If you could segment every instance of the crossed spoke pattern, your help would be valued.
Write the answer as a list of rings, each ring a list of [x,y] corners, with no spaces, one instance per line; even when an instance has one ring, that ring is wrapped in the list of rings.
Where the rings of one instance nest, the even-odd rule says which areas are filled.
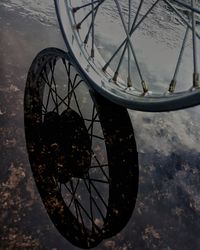
[[[57,180],[58,187],[63,198],[68,208],[82,227],[83,234],[87,234],[88,230],[95,234],[101,231],[105,222],[108,206],[109,187],[110,183],[107,158],[105,146],[105,142],[97,111],[88,91],[83,82],[70,63],[64,59],[57,60],[54,58],[45,65],[40,75],[41,80],[37,82],[40,84],[42,80],[45,84],[44,94],[43,94],[41,99],[43,120],[45,115],[49,112],[55,112],[60,116],[64,110],[72,109],[84,120],[91,143],[91,147],[90,151],[91,157],[91,165],[88,172],[81,178],[73,177],[66,183],[61,183]],[[87,105],[89,100],[91,105]]]
[[[184,32],[179,49],[177,59],[174,63],[174,71],[171,77],[171,80],[167,82],[163,95],[176,93],[176,87],[178,80],[178,76],[180,73],[180,67],[183,62],[183,59],[188,43],[191,43],[191,52],[193,60],[192,65],[193,74],[191,77],[191,84],[190,89],[194,90],[200,87],[199,83],[198,46],[200,36],[198,28],[199,24],[200,6],[200,2],[196,0],[180,1],[182,0],[154,0],[150,1],[144,0],[138,1],[128,0],[122,4],[120,0],[115,0],[109,2],[120,21],[119,25],[124,35],[124,39],[119,44],[116,50],[111,55],[109,59],[105,60],[105,64],[101,68],[102,72],[107,72],[108,67],[115,61],[115,63],[112,67],[112,74],[110,81],[117,84],[121,83],[122,76],[119,77],[120,69],[122,72],[122,62],[126,59],[127,61],[126,74],[126,79],[123,79],[123,89],[131,89],[139,91],[141,95],[145,96],[153,94],[152,86],[147,81],[147,76],[145,76],[134,42],[135,33],[142,27],[143,23],[148,21],[148,18],[153,18],[154,14],[158,7],[166,6],[175,17]],[[98,35],[95,29],[97,24],[96,18],[105,10],[104,5],[110,1],[108,0],[90,0],[84,1],[71,1],[72,10],[76,29],[80,36],[80,38],[89,55],[88,62],[90,57],[91,58],[95,59],[95,36]],[[138,75],[139,84],[135,82],[134,76],[131,73],[133,66],[136,70]],[[146,6],[148,1],[148,9]]]

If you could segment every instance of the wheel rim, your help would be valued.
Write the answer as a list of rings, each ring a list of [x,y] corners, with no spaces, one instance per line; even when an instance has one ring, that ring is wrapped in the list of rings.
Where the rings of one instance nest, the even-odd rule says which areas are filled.
[[[137,153],[130,120],[127,111],[121,107],[117,107],[93,93],[91,98],[91,93],[84,84],[78,73],[73,73],[74,67],[69,61],[67,54],[57,49],[47,49],[40,53],[34,61],[29,72],[25,95],[25,128],[28,153],[35,180],[45,206],[53,222],[64,237],[77,246],[85,248],[90,248],[95,246],[104,238],[114,235],[124,227],[131,215],[136,202],[138,179],[138,166]],[[124,118],[120,125],[114,125],[119,117],[109,115],[116,109],[117,114]],[[59,87],[63,79],[64,89]],[[62,66],[64,70],[56,72]],[[79,100],[78,92],[83,100]],[[115,138],[118,132],[119,138]],[[114,148],[114,144],[119,145]],[[61,76],[65,72],[63,78]]]
[[[55,0],[56,9],[63,36],[70,52],[79,65],[80,69],[88,80],[96,90],[113,101],[119,104],[129,108],[146,111],[163,111],[174,110],[199,104],[199,97],[200,93],[199,84],[198,59],[199,33],[199,21],[200,7],[198,1],[192,0],[187,4],[180,1],[170,1],[166,0],[148,1],[139,1],[136,3],[130,0],[122,4],[118,0],[110,2],[107,0],[97,1],[93,0],[83,1],[73,1]],[[165,12],[169,12],[167,18],[171,18],[172,30],[173,38],[179,31],[179,39],[175,48],[177,52],[170,62],[163,59],[163,65],[161,69],[169,68],[169,77],[165,80],[160,69],[161,74],[158,78],[157,73],[151,81],[151,72],[145,76],[143,73],[141,54],[137,51],[144,49],[136,45],[142,40],[137,38],[146,22],[153,19],[154,14],[161,10],[163,14],[163,7]],[[101,54],[101,49],[97,49],[99,40],[97,36],[103,35],[103,27],[98,27],[98,25],[104,18],[103,12],[112,7],[116,10],[114,14],[118,15],[121,24],[116,26],[121,26],[121,33],[124,34],[115,49],[109,53],[109,49],[105,52]],[[109,36],[115,36],[116,32],[120,33],[120,29],[114,30],[115,25],[110,26],[109,22],[108,27],[113,27],[113,33]],[[115,40],[110,40],[108,44],[111,48]],[[127,35],[129,30],[131,32],[130,43]],[[162,22],[162,15],[159,19],[154,22]],[[166,24],[161,31],[165,32]],[[147,26],[148,32],[151,32],[150,27]],[[133,42],[131,39],[136,39],[133,47]],[[188,54],[189,53],[191,62],[189,63]],[[160,61],[154,68],[159,67]],[[106,56],[106,52],[111,55]],[[112,11],[108,13],[112,15]],[[105,32],[109,33],[109,29]],[[130,73],[134,70],[134,74]],[[114,23],[117,22],[114,18]],[[119,76],[120,72],[122,77]]]

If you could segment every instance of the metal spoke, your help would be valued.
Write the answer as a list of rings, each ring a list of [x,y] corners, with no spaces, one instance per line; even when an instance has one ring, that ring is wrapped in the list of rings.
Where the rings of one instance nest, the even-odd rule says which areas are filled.
[[[97,203],[93,197],[92,195],[91,197],[91,186],[89,181],[87,186],[87,183],[85,179],[84,181],[85,185],[89,193],[90,193],[90,197],[91,201],[92,201],[99,212],[104,222],[105,220],[105,218],[101,210],[98,206]]]
[[[77,7],[73,7],[72,11],[75,13],[76,12],[81,9],[85,7],[87,7],[93,4],[98,3],[99,3],[99,0],[95,1],[91,3],[85,4]]]
[[[119,72],[120,67],[126,51],[126,50],[128,46],[128,76],[129,74],[128,79],[128,87],[131,87],[129,86],[131,83],[129,78],[130,74],[130,46],[128,42],[129,41],[126,41],[123,51],[118,64],[117,68],[113,77],[113,81],[117,81],[117,79]],[[145,0],[141,0],[138,8],[133,22],[132,27],[135,27],[135,25],[137,21],[139,14],[140,11],[143,3],[144,1]],[[130,35],[130,7],[129,8],[129,28],[128,26],[129,33]],[[128,4],[130,5],[130,3]]]
[[[85,224],[83,219],[82,214],[80,210],[80,208],[77,202],[77,200],[78,199],[74,198],[74,203],[78,211],[78,213],[80,217],[81,222],[83,226],[83,229],[85,229]],[[74,181],[70,180],[70,184],[72,191],[72,193],[75,193],[74,184],[73,186],[73,182]]]
[[[92,121],[90,125],[87,130],[88,132],[91,128],[90,141],[91,141],[90,148],[92,148],[93,140],[92,141],[93,137],[92,135],[93,135],[94,122],[95,118],[94,119],[95,107],[93,103],[92,119]],[[92,154],[92,150],[90,153],[90,157]],[[96,115],[97,117],[97,114]],[[89,132],[88,133],[89,135]]]
[[[77,205],[75,201],[74,204],[76,215],[78,221],[80,222],[79,217],[79,215]]]
[[[65,61],[63,58],[63,63],[65,67],[66,73],[67,71],[68,79],[68,92],[67,96],[62,100],[65,101],[68,97],[68,107],[70,107],[70,106],[72,95],[75,89],[79,86],[82,81],[83,83],[83,80],[82,79],[78,81],[78,82],[75,86],[76,81],[79,76],[77,73],[74,78],[73,83],[72,83],[70,74],[70,70],[71,64],[69,64],[69,69],[67,69],[67,66]],[[59,106],[64,102],[61,102],[57,105]],[[70,90],[71,85],[72,87]]]
[[[97,135],[95,135],[91,133],[92,134],[89,134],[92,139],[93,137],[101,140],[106,140],[104,138]]]
[[[49,86],[49,89],[47,97],[46,106],[44,106],[46,111],[48,111],[48,107],[51,93],[51,88]]]
[[[42,115],[46,115],[47,111],[45,108],[44,104],[42,102],[42,107],[43,107],[42,111]]]
[[[42,105],[46,112],[49,111],[47,109],[49,101],[50,96],[51,92],[50,94],[51,89],[49,88],[49,89],[47,97],[46,106],[44,106],[42,99],[41,101]],[[49,78],[48,80],[48,75],[44,76],[43,72],[44,72],[44,71],[41,73],[41,77],[43,81],[45,81],[46,84],[50,87]]]
[[[93,221],[94,221],[93,210],[93,203],[92,205],[93,197],[91,195],[91,186],[89,182],[89,188],[87,185],[85,180],[84,179],[84,183],[89,193],[90,199],[90,212],[92,220]],[[92,225],[92,229],[94,229],[93,224]],[[89,173],[88,174],[89,176]]]
[[[98,13],[98,8],[97,8],[94,14],[94,20],[92,21],[91,22],[90,26],[84,40],[84,44],[87,44],[89,37],[90,32],[92,28],[94,21],[96,17],[97,11]]]
[[[77,183],[74,190],[71,200],[68,207],[69,209],[72,203],[75,198],[76,192],[79,185],[80,180],[78,178]]]
[[[72,99],[72,93],[71,92],[70,89],[71,86],[68,82],[68,102],[68,107],[70,107],[71,97]],[[68,68],[69,66],[68,70],[66,69],[68,77],[68,81],[69,81],[70,78],[71,80],[70,73],[71,73],[70,70],[71,65],[72,64],[68,63]],[[66,62],[65,65],[66,67]],[[70,95],[69,93],[71,93]]]
[[[122,14],[121,8],[119,3],[118,0],[114,0],[116,4],[118,11],[119,14],[125,31],[127,38],[127,40],[130,46],[131,51],[135,61],[136,67],[138,71],[141,82],[141,83],[143,90],[144,93],[148,92],[148,88],[143,78],[139,65],[135,52],[133,46],[132,42],[130,38],[130,35],[126,27],[126,26],[123,15]]]
[[[75,91],[73,91],[73,95],[75,100],[76,105],[78,109],[78,111],[82,119],[83,119],[83,116],[79,105],[77,97]],[[72,89],[73,89],[73,85],[71,81],[72,80],[69,80],[69,84],[70,84]]]
[[[197,53],[196,36],[196,17],[194,11],[192,11],[192,33],[193,49],[193,63],[194,67],[193,80],[193,87],[195,88],[199,87],[199,79],[198,68]],[[196,0],[191,0],[191,5],[193,9],[195,6],[195,4]]]
[[[51,86],[50,82],[49,84],[49,80],[46,70],[46,65],[43,72],[45,73],[45,78],[43,74],[41,74],[43,79],[48,85],[49,86]],[[46,106],[44,106],[46,111],[48,111],[48,108],[47,110],[49,103],[51,92],[51,87],[49,87],[48,93],[47,97]]]
[[[53,69],[50,61],[49,67],[50,65],[51,77],[51,86],[53,82],[55,89],[55,104],[57,112],[58,114],[58,103],[57,92],[57,88],[54,76],[55,67],[56,63],[56,60],[54,60],[53,63]],[[53,94],[52,97],[53,99]]]
[[[92,0],[92,44],[91,53],[91,57],[94,58],[94,20],[95,16],[94,9],[94,1]]]
[[[84,120],[88,122],[93,122],[91,121],[93,120],[89,119],[84,118]],[[96,122],[97,123],[101,123],[99,122],[101,121],[97,120],[92,121],[95,123]]]
[[[73,95],[75,99],[75,102],[76,104],[80,115],[83,119],[83,116],[80,108],[76,94],[73,88],[73,86],[75,82],[73,83],[72,83],[69,72],[68,71],[67,67],[65,62],[64,61],[64,65],[68,75],[68,85],[69,83],[72,90]]]
[[[185,45],[187,40],[189,29],[189,27],[187,26],[184,38],[182,44],[180,52],[176,66],[173,78],[170,84],[169,88],[169,92],[173,93],[175,90],[177,77],[180,67],[180,66],[182,59],[185,48]]]
[[[68,108],[68,104],[58,95],[57,96]],[[47,84],[49,87],[50,88],[52,89],[50,90],[55,93],[55,90],[53,89],[51,87],[48,82]]]
[[[87,129],[89,131],[93,125],[94,123],[95,121],[96,123],[96,117],[97,119],[98,115],[97,113],[91,121],[91,123]],[[85,118],[85,120],[86,120],[86,119]]]
[[[105,172],[101,165],[103,164],[100,164],[100,163],[95,154],[92,149],[92,152],[93,156],[100,168],[102,172],[108,181],[109,181],[109,178]],[[103,165],[105,165],[104,163]]]
[[[84,212],[85,214],[92,223],[95,228],[99,231],[101,231],[101,230],[94,222],[91,217],[86,210],[78,200],[76,198],[76,202],[81,208]]]
[[[51,75],[51,79],[49,83],[49,80],[47,70],[45,65],[44,70],[45,71],[43,71],[45,75],[46,79],[46,82],[49,87],[48,98],[47,96],[46,110],[47,108],[49,103],[50,97],[50,96],[52,97],[52,101],[53,101],[56,107],[57,107],[57,103],[56,100],[55,100],[52,92],[54,92],[56,95],[56,91],[52,88],[52,84],[54,83],[54,75],[53,77],[55,67],[55,63],[54,62],[54,67],[53,71],[52,71],[51,70],[51,66],[49,62],[50,70],[52,73]],[[43,73],[42,76],[44,77]]]
[[[167,5],[171,7],[171,8],[177,15],[178,16],[179,16],[183,23],[188,26],[191,30],[193,30],[192,26],[190,24],[187,20],[187,19],[184,18],[182,14],[183,13],[181,13],[167,0],[163,0]],[[200,39],[200,36],[198,32],[195,32],[196,36]]]
[[[89,188],[87,188],[87,185],[85,179],[84,181],[85,185],[88,190],[88,191],[90,194],[90,212],[92,219],[93,222],[94,220],[93,212],[93,208],[92,201],[94,200],[91,194],[92,193],[91,188],[90,182],[89,184]],[[94,229],[93,224],[92,225],[92,229]],[[88,174],[89,176],[89,173]]]
[[[50,81],[48,81],[44,78],[46,83],[49,87],[51,95],[56,107],[52,110],[54,111],[63,103],[68,107],[69,107],[69,103],[66,102],[66,99],[70,97],[73,93],[74,94],[76,105],[77,103],[77,107],[81,116],[82,116],[82,115],[78,102],[76,95],[74,91],[80,84],[82,81],[81,79],[75,86],[75,81],[72,83],[71,79],[69,79],[69,83],[71,88],[70,94],[69,92],[68,94],[64,99],[60,97],[54,89],[53,90],[49,82]],[[52,92],[56,95],[56,98],[60,100],[60,103],[56,103],[56,101],[54,99]],[[56,85],[54,77],[52,78],[52,80]],[[47,74],[46,77],[48,77]],[[44,77],[43,74],[42,76]],[[66,67],[66,64],[65,65]]]
[[[191,10],[192,11],[197,13],[200,14],[200,10],[196,8],[194,8],[194,7],[187,4],[182,1],[178,0],[173,0],[173,2],[177,3],[182,6],[186,8]]]
[[[50,83],[51,88],[50,86],[50,90],[53,90],[52,86],[53,82],[53,75],[51,75],[51,79],[49,85]],[[50,91],[51,97],[55,105],[56,105],[56,101],[55,101],[53,96],[52,91]],[[45,66],[45,71],[44,71],[47,79],[48,79],[47,70],[46,72],[46,68]],[[50,67],[50,62],[49,65]],[[51,66],[50,69],[51,71]]]
[[[98,136],[93,134],[93,128],[94,122],[96,119],[98,115],[98,114],[97,112],[95,116],[94,113],[95,115],[95,106],[93,106],[92,119],[92,121],[89,127],[88,128],[88,132],[91,128],[91,134],[89,134],[91,137],[91,146],[92,148],[92,137],[97,138],[103,140],[105,140],[105,138]],[[109,178],[103,169],[93,150],[91,149],[91,154],[92,152],[93,156],[97,162],[97,163],[99,166],[102,172],[107,179],[108,181],[109,179]]]
[[[70,205],[67,207],[70,208],[72,202],[74,201],[74,205],[77,219],[79,222],[79,215],[77,206],[75,202],[75,198],[76,200],[75,195],[75,191],[74,193],[72,189],[72,192],[69,187],[68,187],[66,183],[64,185],[69,192],[72,196],[72,198],[70,202]],[[71,184],[70,182],[70,185],[72,188]]]
[[[81,79],[75,86],[74,85],[74,83],[73,85],[74,87],[73,87],[72,91],[71,89],[70,92],[66,95],[68,96],[66,96],[62,99],[63,98],[59,98],[63,100],[58,103],[58,108],[61,104],[65,103],[63,104],[66,104],[65,101],[67,98],[69,101],[69,97],[71,101],[71,97],[72,95],[74,90],[79,86],[82,81]],[[70,106],[70,102],[68,101],[67,107],[69,108]],[[54,108],[53,112],[55,110]]]
[[[90,180],[92,182],[97,182],[105,184],[109,184],[107,185],[111,184],[107,181],[105,181],[100,179],[88,178],[90,177],[87,178],[85,177],[81,179],[86,180]]]
[[[130,71],[131,73],[131,65],[130,61],[131,59],[130,50],[130,46],[128,43],[128,73],[127,82],[127,86],[130,87],[132,86],[131,76]],[[131,16],[131,0],[129,0],[129,6],[128,21],[128,33],[130,33],[130,30],[131,26],[130,28]],[[137,12],[138,14],[138,11]]]
[[[140,25],[145,19],[145,17],[146,19],[148,15],[157,4],[160,0],[156,0],[156,1],[148,10],[145,14],[135,26],[134,28],[134,24],[132,25],[131,30],[129,34],[130,34],[131,37],[133,33],[137,30]],[[118,48],[113,54],[112,56],[104,66],[103,66],[102,70],[105,71],[106,71],[107,68],[118,53],[121,49],[128,41],[128,40],[126,37],[123,42],[122,42]]]
[[[99,8],[99,6],[106,0],[103,0],[99,2],[93,9],[94,10],[89,11],[89,12],[76,26],[77,29],[80,29],[81,27],[81,25],[92,13],[93,12],[98,8]]]
[[[196,28],[196,20],[194,11],[192,11],[192,25],[190,25],[190,24],[176,8],[167,0],[163,0],[164,2],[170,6],[173,10],[180,18],[184,24],[192,30],[192,34],[193,50],[193,64],[194,68],[193,79],[193,88],[198,88],[199,86],[199,76],[197,66],[197,54],[196,41],[196,37],[200,39],[200,35],[197,33]],[[194,7],[194,0],[191,0],[191,5],[193,9]]]
[[[51,88],[51,92],[52,99],[55,105],[55,108],[57,111],[58,114],[58,106],[57,99],[58,95],[57,97],[57,91],[55,89]],[[55,94],[55,99],[53,94],[53,93]],[[53,91],[52,93],[52,89]]]
[[[104,168],[102,167],[108,167],[108,164],[103,164],[99,166],[99,165],[90,166],[90,169],[96,168],[100,168],[100,167]]]
[[[107,210],[108,208],[108,206],[104,200],[100,193],[96,187],[90,179],[88,179],[91,185],[99,197],[102,202],[106,208]]]
[[[94,118],[95,110],[95,106],[93,103],[92,117],[92,121],[89,127],[91,127],[91,132],[90,136],[91,142],[91,148],[92,146],[92,139],[93,135],[94,123]],[[89,129],[88,130],[89,132]]]
[[[49,87],[48,98],[47,99],[46,108],[47,112],[49,110],[47,109],[49,104],[50,96],[51,96],[53,101],[55,105],[54,111],[56,108],[57,110],[57,105],[56,101],[53,96],[53,92],[52,94],[53,91],[56,95],[56,91],[50,86],[52,85],[48,85]]]
[[[85,214],[92,223],[96,228],[99,232],[100,230],[100,229],[94,222],[91,217],[86,210],[79,201],[75,198],[75,201],[78,206],[79,204],[79,207],[83,210]],[[67,190],[72,194],[72,192],[66,185]]]
[[[83,116],[79,105],[77,97],[75,92],[73,90],[73,94],[75,99],[76,105],[78,109],[78,111],[82,119],[83,119]]]
[[[81,203],[77,202],[77,199],[75,199],[74,202],[75,202],[75,206],[77,206],[78,212],[80,216],[82,228],[84,232],[85,231],[86,233],[86,229],[82,214],[80,209],[80,205],[79,204]]]
[[[75,89],[74,87],[76,80],[78,76],[78,75],[77,73],[75,77],[73,82],[72,84],[71,77],[71,66],[72,66],[69,62],[68,65],[68,69],[66,63],[66,62],[63,58],[63,62],[66,72],[67,72],[68,80],[68,96],[67,94],[68,102],[68,107],[70,107],[71,100],[72,96],[72,92],[73,93]],[[81,80],[79,83],[80,83],[83,81]],[[77,87],[79,85],[78,83]],[[66,99],[66,98],[67,97],[63,98]],[[69,83],[70,81],[70,85]]]

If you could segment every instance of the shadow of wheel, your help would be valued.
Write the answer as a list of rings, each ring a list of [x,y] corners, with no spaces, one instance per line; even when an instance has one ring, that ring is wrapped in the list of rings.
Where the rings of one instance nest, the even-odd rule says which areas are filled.
[[[40,52],[33,61],[28,74],[25,91],[24,104],[25,131],[28,155],[34,178],[42,200],[51,220],[62,235],[73,244],[82,248],[91,248],[96,246],[104,239],[115,235],[122,230],[130,218],[135,206],[138,188],[138,157],[135,140],[134,133],[128,113],[126,109],[111,102],[90,89],[84,81],[84,76],[79,75],[76,69],[76,65],[71,60],[69,54],[56,48],[47,48]],[[64,89],[58,86],[62,82],[60,77],[64,79]],[[83,101],[85,94],[87,102]],[[64,71],[59,71],[62,66]],[[106,156],[102,155],[102,151]]]

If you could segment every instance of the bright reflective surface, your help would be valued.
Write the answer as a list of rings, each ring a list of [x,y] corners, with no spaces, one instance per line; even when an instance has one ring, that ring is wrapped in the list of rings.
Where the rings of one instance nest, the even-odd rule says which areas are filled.
[[[136,30],[131,36],[131,40],[143,79],[149,84],[149,90],[155,92],[167,92],[170,83],[173,77],[186,29],[186,25],[183,21],[183,19],[191,24],[189,15],[186,9],[176,4],[172,0],[169,4],[173,3],[172,7],[163,1],[144,1],[140,7],[140,1],[136,1],[132,2],[131,9],[130,18],[128,17],[129,11],[129,2],[125,1],[119,4],[121,9],[121,13],[127,26],[131,27],[137,14],[136,25],[144,18],[144,19]],[[94,27],[95,41],[106,62],[108,61],[116,50],[124,40],[126,33],[116,5],[113,1],[104,1],[99,7],[94,20],[95,25]],[[179,74],[177,79],[177,91],[182,90],[186,90],[190,88],[192,83],[193,66],[192,37],[192,32],[189,32],[186,42]],[[131,78],[133,86],[137,89],[141,89],[140,83],[141,77],[131,52]],[[121,66],[119,69],[119,74],[126,84],[127,77],[128,54],[127,49]],[[84,16],[91,11],[91,5],[85,9],[85,15],[81,9],[74,13],[75,20],[75,24],[81,23]],[[86,26],[90,27],[91,18],[91,14],[82,24],[79,32],[82,42],[87,31]],[[123,50],[121,50],[111,62],[111,67],[114,73],[117,68]],[[80,6],[89,1],[76,2],[70,1],[72,7]],[[198,23],[199,17],[197,14],[196,18],[197,22],[196,27],[196,32],[200,31]],[[90,40],[87,45],[89,55],[92,41]],[[152,6],[152,9],[146,17],[145,16]],[[200,7],[197,2],[196,7]],[[197,47],[199,44],[197,37]],[[197,52],[199,51],[198,47]]]

